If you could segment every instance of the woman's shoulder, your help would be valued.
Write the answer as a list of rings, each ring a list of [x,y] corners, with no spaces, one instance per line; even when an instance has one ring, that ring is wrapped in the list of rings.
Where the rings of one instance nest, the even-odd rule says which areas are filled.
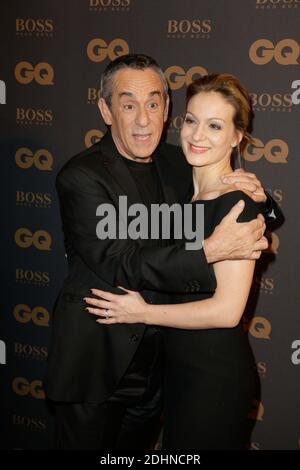
[[[204,201],[204,203],[210,204],[214,205],[214,212],[216,220],[216,223],[219,223],[225,215],[227,215],[231,208],[241,200],[245,201],[245,206],[241,214],[238,219],[238,222],[245,222],[256,218],[258,214],[264,212],[264,203],[258,203],[253,200],[248,194],[241,190],[231,189],[223,192],[213,199],[209,199]]]

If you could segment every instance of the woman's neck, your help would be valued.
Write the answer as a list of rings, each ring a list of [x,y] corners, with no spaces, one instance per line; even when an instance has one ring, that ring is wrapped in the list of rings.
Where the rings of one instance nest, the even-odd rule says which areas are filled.
[[[226,185],[221,181],[220,177],[225,174],[233,171],[229,161],[227,160],[216,163],[213,165],[209,165],[201,167],[193,167],[193,179],[194,191],[193,200],[200,199],[208,199],[216,197],[225,191],[224,190],[228,188],[228,185]]]

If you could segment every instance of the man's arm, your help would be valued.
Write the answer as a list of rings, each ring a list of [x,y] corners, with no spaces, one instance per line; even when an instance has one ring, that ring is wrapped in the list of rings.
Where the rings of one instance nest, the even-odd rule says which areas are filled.
[[[234,185],[238,189],[242,190],[252,198],[256,202],[265,202],[265,209],[263,214],[267,228],[271,229],[282,224],[284,220],[284,217],[281,210],[278,205],[268,192],[265,191],[260,181],[254,173],[246,172],[242,169],[238,169],[231,173],[226,174],[221,177],[222,182],[229,185]]]
[[[63,223],[65,233],[74,250],[97,275],[111,285],[121,285],[129,289],[138,290],[146,289],[171,292],[211,291],[215,286],[215,280],[208,263],[223,259],[241,259],[254,256],[251,253],[266,248],[259,241],[265,226],[260,219],[246,224],[237,223],[234,219],[239,216],[244,208],[236,205],[227,222],[219,225],[219,229],[214,231],[213,238],[204,242],[204,250],[193,251],[185,249],[185,244],[169,246],[165,248],[143,247],[137,242],[129,239],[123,240],[117,238],[101,240],[97,238],[96,229],[99,219],[96,215],[96,209],[101,204],[113,204],[108,188],[88,175],[85,171],[77,168],[70,168],[60,173],[57,180],[57,188],[60,200]]]

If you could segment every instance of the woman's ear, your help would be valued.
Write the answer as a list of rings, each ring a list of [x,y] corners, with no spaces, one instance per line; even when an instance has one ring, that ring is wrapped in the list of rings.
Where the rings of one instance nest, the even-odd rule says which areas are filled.
[[[102,117],[105,123],[105,124],[110,125],[112,124],[112,115],[110,109],[107,104],[105,100],[102,98],[100,98],[98,102],[98,107],[100,111]]]
[[[237,130],[235,132],[235,137],[231,146],[233,147],[231,148],[233,148],[239,145],[243,138],[243,133],[241,131]]]

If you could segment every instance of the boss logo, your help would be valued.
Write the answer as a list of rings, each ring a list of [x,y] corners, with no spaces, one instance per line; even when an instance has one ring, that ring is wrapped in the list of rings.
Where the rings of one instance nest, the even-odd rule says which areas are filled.
[[[99,100],[100,96],[100,90],[96,88],[91,88],[93,87],[89,88],[88,87],[87,99],[88,103],[92,103],[93,104]]]
[[[243,155],[244,159],[248,161],[255,161],[260,160],[263,156],[267,160],[272,163],[287,163],[287,159],[289,152],[289,148],[286,142],[282,140],[278,139],[273,139],[264,144],[259,138],[253,139],[253,144],[249,144],[246,148]]]
[[[36,359],[43,360],[47,359],[48,353],[47,349],[46,347],[42,347],[35,345],[18,343],[14,343],[14,349],[15,355],[24,357]]]
[[[37,207],[45,207],[49,208],[50,207],[52,202],[50,193],[37,193],[20,191],[16,191],[16,203],[19,205],[31,206],[34,205]]]
[[[103,135],[104,135],[102,131],[95,129],[91,129],[86,133],[84,141],[85,142],[85,146],[88,148],[102,139]]]
[[[131,0],[90,0],[89,4],[91,8],[92,7],[126,7],[130,6],[130,4]]]
[[[46,429],[47,427],[47,422],[45,419],[41,418],[36,418],[28,416],[19,415],[13,414],[13,425],[16,426],[22,426],[33,431],[42,431]]]
[[[12,384],[12,388],[14,392],[18,395],[23,396],[31,395],[33,398],[38,399],[45,399],[45,393],[42,387],[42,381],[40,380],[34,380],[30,383],[26,378],[22,377],[17,377],[13,380]]]
[[[27,109],[18,107],[16,110],[16,117],[17,123],[24,123],[26,122],[30,124],[45,125],[51,125],[53,121],[53,114],[51,110],[47,110],[28,108]]]
[[[167,32],[170,34],[178,33],[185,34],[191,33],[195,34],[200,33],[210,33],[212,28],[211,27],[211,20],[207,19],[203,20],[197,19],[190,20],[186,19],[179,20],[173,19],[169,19],[167,25]]]
[[[34,271],[27,269],[20,268],[16,268],[16,282],[24,283],[29,284],[34,284],[42,286],[48,286],[50,282],[50,276],[49,272]]]
[[[35,307],[32,310],[27,304],[19,304],[14,307],[13,314],[17,321],[24,324],[26,323],[33,322],[35,325],[40,326],[49,327],[50,316],[48,310],[43,307],[39,306]]]
[[[51,250],[51,245],[52,241],[49,233],[43,230],[39,230],[33,233],[28,229],[23,227],[16,230],[15,235],[15,241],[18,246],[22,248],[28,248],[32,246],[32,245],[39,250]]]
[[[53,156],[48,150],[44,149],[40,149],[34,152],[31,149],[24,147],[17,149],[15,156],[16,163],[20,168],[24,169],[28,169],[34,166],[39,170],[44,171],[51,171],[53,166]]]
[[[255,93],[250,93],[251,99],[252,104],[256,111],[260,108],[264,108],[262,109],[268,108],[280,109],[280,108],[284,111],[290,111],[292,107],[293,103],[291,94],[282,94],[278,93],[274,94],[263,93],[259,94]]]
[[[24,61],[17,64],[15,68],[15,76],[18,82],[25,85],[30,83],[34,80],[41,85],[53,85],[54,71],[51,65],[45,62],[38,63],[35,67],[29,62]]]
[[[300,52],[300,48],[298,43],[292,39],[284,39],[280,41],[274,45],[270,40],[266,39],[259,39],[252,44],[249,50],[249,56],[252,62],[258,65],[264,65],[270,62],[273,58],[278,64],[283,65],[293,65],[298,64],[298,60]]]
[[[169,85],[172,90],[176,90],[179,89],[185,85],[189,85],[193,80],[204,75],[207,75],[207,70],[200,66],[194,66],[185,71],[181,66],[175,65],[167,68],[164,73],[168,81]]]
[[[95,38],[88,43],[87,50],[87,54],[90,60],[94,62],[100,62],[104,61],[107,57],[111,60],[113,60],[120,56],[125,55],[129,53],[129,48],[128,44],[124,39],[118,38],[114,39],[107,45],[106,41],[100,38]]]
[[[19,33],[52,33],[54,29],[54,24],[52,19],[43,19],[21,18],[17,18],[16,21],[16,32]]]

